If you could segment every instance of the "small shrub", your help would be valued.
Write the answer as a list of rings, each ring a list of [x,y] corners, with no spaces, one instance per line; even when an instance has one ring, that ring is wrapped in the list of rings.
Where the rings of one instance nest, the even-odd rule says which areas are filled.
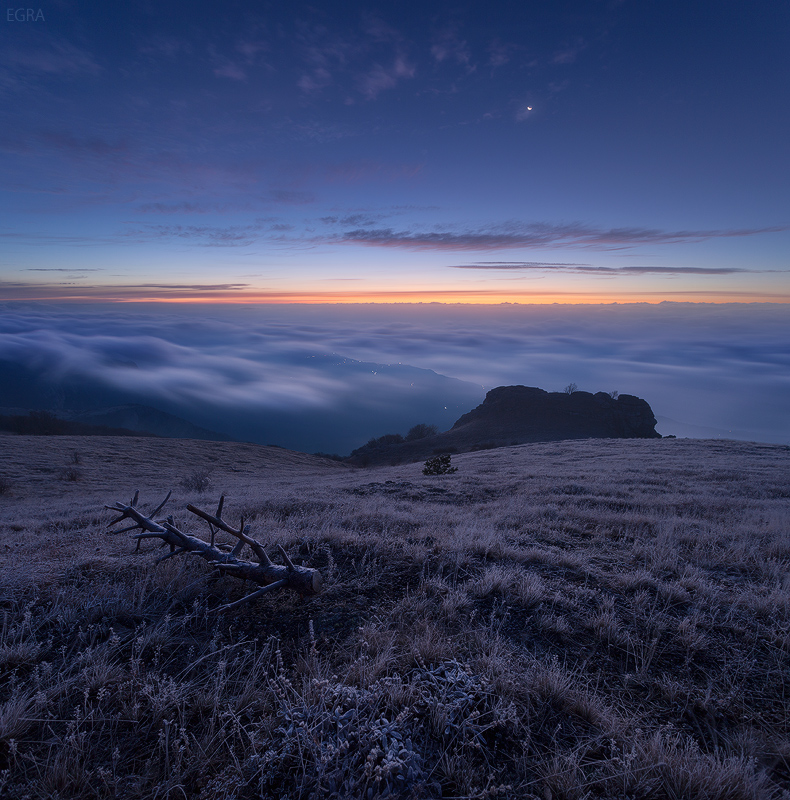
[[[423,475],[438,475],[451,474],[457,472],[457,467],[451,466],[451,457],[448,453],[430,458],[424,464]]]
[[[616,400],[619,396],[619,391],[615,390],[613,390],[608,393],[610,397],[614,400]]]
[[[75,465],[80,465],[82,462],[82,454],[78,451],[73,451],[71,458],[71,463]]]
[[[578,388],[577,384],[572,382],[567,385],[562,391],[567,394],[572,394],[576,392]]]
[[[189,475],[184,477],[181,482],[181,486],[188,490],[193,491],[198,493],[202,493],[206,491],[211,487],[210,472],[203,470],[197,470]]]
[[[62,480],[70,482],[78,482],[82,480],[82,472],[78,468],[74,467],[68,467],[63,470],[62,475]]]
[[[9,479],[5,477],[0,476],[0,495],[8,494],[11,490],[11,483]]]

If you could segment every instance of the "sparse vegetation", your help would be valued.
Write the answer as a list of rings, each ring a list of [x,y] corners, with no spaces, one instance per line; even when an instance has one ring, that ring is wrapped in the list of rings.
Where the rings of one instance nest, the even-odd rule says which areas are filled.
[[[377,438],[372,438],[363,446],[352,451],[350,458],[356,458],[360,466],[368,466],[372,458],[379,456],[382,452],[386,452],[392,445],[402,444],[405,440],[401,434],[387,434]]]
[[[69,466],[64,468],[61,474],[64,481],[75,482],[82,480],[83,476],[81,470],[74,466]]]
[[[451,458],[450,454],[443,454],[432,457],[425,461],[423,472],[424,475],[440,475],[453,474],[459,470],[451,465]]]
[[[571,394],[575,393],[578,389],[578,385],[572,382],[567,385],[562,391],[567,394]]]
[[[125,440],[96,440],[83,444],[85,481],[55,485],[43,469],[76,445],[64,440],[60,456],[39,439],[10,438],[5,462],[15,494],[4,502],[3,547],[12,549],[0,583],[0,796],[14,798],[270,797],[533,798],[664,800],[785,800],[790,782],[788,671],[790,667],[790,448],[746,443],[649,440],[557,442],[457,455],[463,468],[452,481],[424,481],[418,464],[359,471],[325,460],[238,444],[148,440],[135,457]],[[152,564],[150,554],[134,556],[127,536],[97,538],[112,515],[98,510],[123,490],[154,496],[179,480],[180,463],[200,463],[201,457],[268,547],[281,544],[324,575],[324,592],[305,603],[293,595],[262,599],[229,617],[208,613],[245,593],[234,579],[217,577],[198,562]],[[178,511],[189,497],[171,499],[180,527],[192,516]]]
[[[203,469],[198,469],[186,476],[181,481],[181,486],[187,490],[199,493],[204,493],[212,486],[211,479],[211,472]]]

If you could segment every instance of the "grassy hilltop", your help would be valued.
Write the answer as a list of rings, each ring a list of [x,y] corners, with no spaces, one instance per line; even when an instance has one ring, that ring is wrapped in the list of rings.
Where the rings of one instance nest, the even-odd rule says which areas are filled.
[[[790,798],[790,448],[778,445],[686,440],[592,440],[531,444],[454,456],[455,475],[425,477],[420,464],[362,470],[290,451],[245,444],[164,439],[0,436],[0,529],[2,626],[0,630],[0,798],[381,798],[722,798]],[[242,513],[275,560],[278,543],[297,561],[322,570],[325,589],[310,601],[275,593],[220,617],[210,610],[250,589],[196,559],[177,557],[154,566],[160,551],[145,543],[137,555],[128,535],[107,535],[105,503],[128,501],[139,488],[143,509],[153,509],[172,487],[174,495],[165,509],[184,530],[206,537],[206,525],[185,511],[187,501],[212,511],[221,492],[226,494],[225,517],[234,524]]]

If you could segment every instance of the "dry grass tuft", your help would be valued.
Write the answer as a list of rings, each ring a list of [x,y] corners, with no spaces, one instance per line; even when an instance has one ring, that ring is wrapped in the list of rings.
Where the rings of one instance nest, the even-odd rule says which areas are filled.
[[[203,493],[207,491],[211,488],[211,475],[210,471],[204,470],[195,470],[180,481],[180,486],[192,492]]]
[[[61,476],[62,480],[72,482],[77,482],[83,480],[83,474],[81,470],[74,466],[70,466],[63,469]]]

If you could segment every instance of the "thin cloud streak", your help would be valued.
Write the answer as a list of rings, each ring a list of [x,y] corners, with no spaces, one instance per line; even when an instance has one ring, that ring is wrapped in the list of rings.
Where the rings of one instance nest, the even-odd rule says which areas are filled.
[[[102,272],[107,271],[101,268],[27,268],[23,271],[34,272],[51,272],[80,273]]]
[[[224,227],[204,225],[149,225],[127,231],[122,236],[137,241],[146,241],[162,239],[184,240],[192,244],[207,247],[243,247],[251,245],[259,239],[264,226],[257,224],[252,225],[228,226]]]
[[[670,231],[644,228],[621,228],[605,229],[579,223],[563,224],[507,222],[486,230],[417,232],[371,227],[385,215],[379,214],[324,215],[316,221],[305,221],[303,230],[309,231],[317,222],[330,228],[353,223],[364,226],[340,233],[283,235],[294,228],[273,224],[273,220],[261,218],[251,223],[234,225],[135,224],[115,235],[94,238],[12,231],[0,232],[0,237],[32,244],[66,244],[83,245],[116,243],[120,241],[150,242],[171,240],[201,247],[246,247],[260,242],[275,243],[283,247],[354,244],[375,247],[430,251],[491,251],[511,249],[560,248],[610,251],[625,250],[646,245],[668,245],[696,243],[711,239],[746,237],[786,231],[786,226],[756,228]],[[656,266],[598,267],[589,264],[519,261],[448,265],[456,269],[503,270],[556,269],[617,274],[669,273],[688,274],[730,274],[748,270],[733,268],[661,267]],[[141,209],[148,213],[201,213],[216,209],[198,204],[149,204]],[[298,192],[273,192],[272,197],[276,202],[296,205],[311,202],[310,194]]]
[[[711,239],[749,236],[786,231],[788,226],[738,229],[669,231],[643,228],[621,228],[601,229],[579,223],[563,224],[539,223],[512,223],[495,229],[460,232],[446,231],[415,232],[411,231],[396,231],[391,228],[349,230],[327,240],[332,241],[383,247],[392,247],[419,250],[491,250],[533,247],[560,247],[590,249],[622,249],[643,245],[696,243]]]
[[[542,271],[563,272],[573,274],[684,274],[707,275],[724,275],[740,273],[774,272],[776,271],[761,271],[738,268],[651,266],[647,265],[619,267],[595,266],[588,264],[544,262],[482,262],[476,264],[454,265],[447,265],[452,269],[477,270],[530,271]]]
[[[76,76],[95,75],[101,72],[101,68],[90,53],[61,38],[44,34],[39,39],[37,46],[24,48],[20,47],[6,47],[0,58],[0,76],[6,77],[10,81],[18,81],[22,78],[39,78],[43,76],[55,75]]]
[[[0,298],[7,300],[45,300],[49,301],[68,300],[107,302],[136,302],[154,299],[167,299],[171,301],[177,301],[195,297],[216,300],[231,300],[243,295],[250,287],[248,283],[194,284],[145,283],[103,285],[79,283],[75,281],[44,282],[36,283],[17,281],[0,281]],[[62,270],[77,277],[81,270]]]

